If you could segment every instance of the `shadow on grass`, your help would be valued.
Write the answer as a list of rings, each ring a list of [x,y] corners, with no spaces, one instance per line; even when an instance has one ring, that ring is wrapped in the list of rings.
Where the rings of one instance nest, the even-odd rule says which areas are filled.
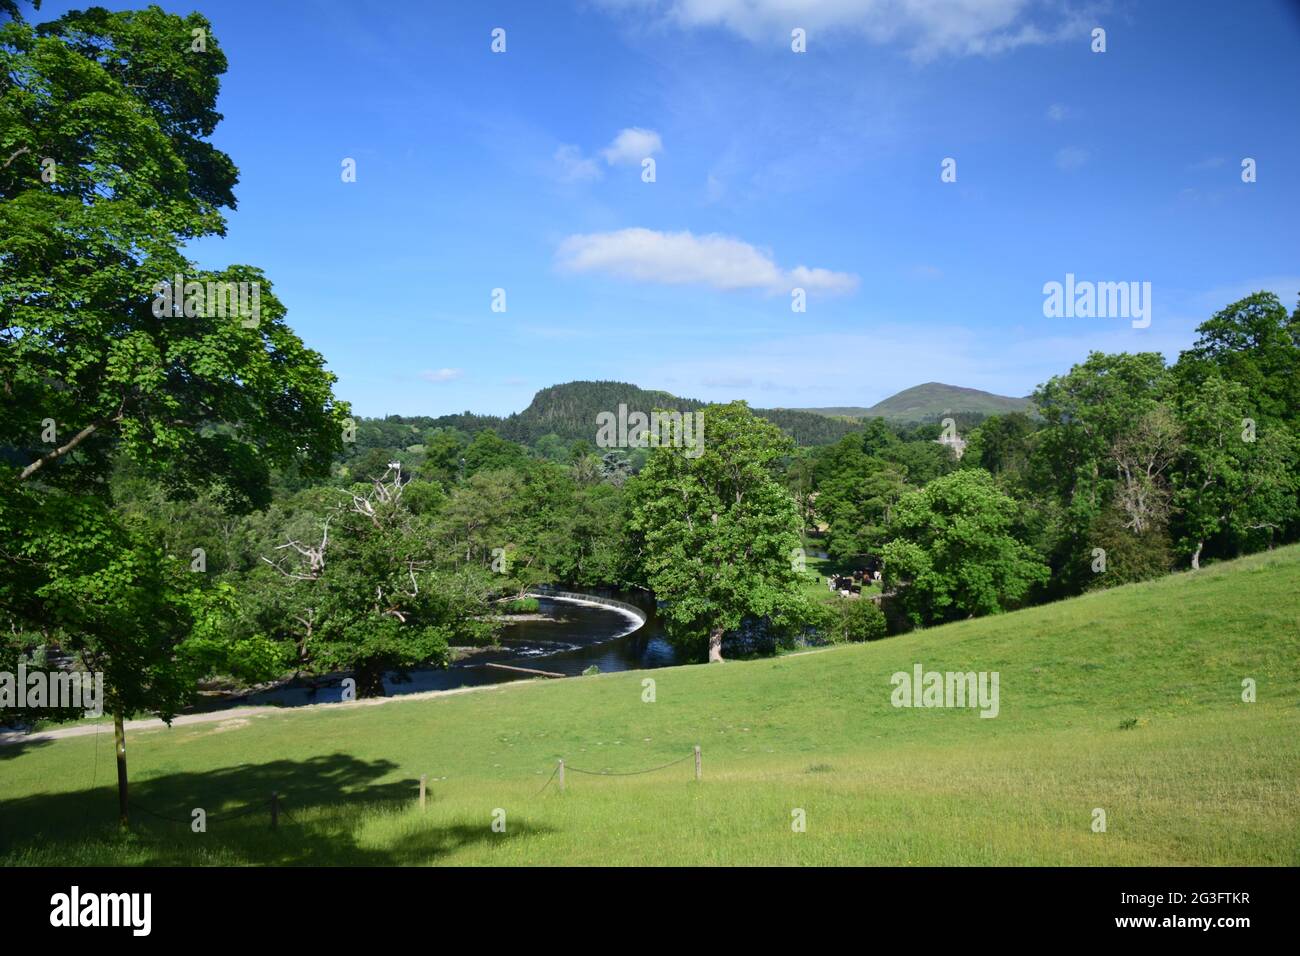
[[[360,865],[395,866],[437,862],[438,858],[475,843],[502,842],[545,831],[513,818],[507,834],[492,833],[487,816],[481,825],[423,823],[419,818],[396,820],[414,808],[419,787],[416,779],[375,783],[398,768],[387,760],[363,761],[342,753],[299,761],[281,760],[194,773],[172,773],[130,784],[131,832],[118,831],[115,779],[93,790],[37,795],[0,802],[0,858],[9,864],[70,865]],[[364,823],[393,835],[390,845],[378,846],[384,837],[357,840]],[[190,827],[195,807],[207,812],[207,832],[195,834]],[[279,827],[271,829],[270,798],[273,791],[280,795]]]
[[[0,761],[14,758],[38,748],[48,745],[54,741],[48,738],[26,739],[21,739],[0,743]],[[9,733],[14,732],[11,728],[0,732]]]

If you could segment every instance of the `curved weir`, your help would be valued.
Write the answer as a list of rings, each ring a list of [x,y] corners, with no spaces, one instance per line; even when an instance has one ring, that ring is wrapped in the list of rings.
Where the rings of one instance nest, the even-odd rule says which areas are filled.
[[[649,595],[633,594],[617,597],[538,586],[527,593],[538,600],[543,617],[504,622],[499,647],[477,649],[444,669],[413,669],[405,681],[390,673],[385,680],[386,693],[391,696],[531,678],[527,670],[513,670],[483,665],[496,664],[574,677],[595,666],[603,673],[667,666],[677,663],[675,651],[665,638]],[[217,708],[259,703],[292,706],[336,702],[342,700],[341,674],[315,686],[287,685],[251,694],[242,699],[222,701]]]

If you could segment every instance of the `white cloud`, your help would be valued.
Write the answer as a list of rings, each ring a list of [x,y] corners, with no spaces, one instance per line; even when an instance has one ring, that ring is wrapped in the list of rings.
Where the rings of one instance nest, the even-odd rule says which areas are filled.
[[[811,291],[832,294],[843,294],[852,292],[857,288],[859,280],[856,275],[836,272],[822,268],[810,268],[800,265],[789,271],[788,281],[782,284],[783,288],[798,287]]]
[[[663,150],[661,137],[656,131],[631,126],[620,131],[609,145],[600,152],[607,165],[639,165],[643,159]],[[553,159],[556,165],[558,178],[565,183],[587,182],[599,179],[603,176],[603,169],[598,159],[584,155],[582,149],[575,145],[563,144],[554,152]]]
[[[788,271],[781,269],[769,254],[741,240],[717,234],[696,236],[689,232],[667,233],[641,228],[629,228],[620,231],[569,236],[561,242],[556,255],[561,270],[577,273],[604,273],[636,281],[673,285],[700,284],[726,291],[755,289],[777,294],[799,286],[810,292],[834,294],[850,292],[858,286],[858,276],[800,265]]]
[[[460,378],[464,372],[460,369],[446,368],[434,370],[426,370],[419,373],[419,377],[425,381],[435,383],[441,383],[451,381]]]
[[[574,182],[587,181],[599,178],[602,174],[601,168],[595,160],[583,157],[581,151],[577,146],[569,145],[562,145],[556,151],[553,157],[558,167],[560,179],[565,182]]]
[[[662,140],[657,132],[636,127],[622,129],[610,145],[603,150],[602,154],[606,162],[611,165],[624,164],[640,164],[642,160],[662,150]]]
[[[1088,161],[1089,155],[1087,151],[1078,147],[1071,146],[1059,150],[1054,157],[1057,167],[1063,171],[1070,171],[1080,168]]]
[[[1067,118],[1069,114],[1069,110],[1065,105],[1058,103],[1051,104],[1047,111],[1047,118],[1054,122],[1060,122]]]
[[[815,4],[802,0],[596,0],[609,9],[649,15],[685,28],[724,28],[752,41],[777,40],[788,44],[792,27],[806,28],[810,44],[845,31],[855,31],[876,44],[903,44],[916,59],[929,59],[939,55],[995,55],[1021,46],[1051,43],[1071,37],[1086,37],[1092,22],[1083,11],[1065,11],[1063,6],[1050,0],[819,0]]]

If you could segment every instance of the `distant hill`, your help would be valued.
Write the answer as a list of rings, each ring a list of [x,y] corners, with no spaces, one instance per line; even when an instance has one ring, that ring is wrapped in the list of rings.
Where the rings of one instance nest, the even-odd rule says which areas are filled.
[[[976,389],[931,382],[903,390],[870,407],[830,407],[802,409],[798,410],[835,418],[848,418],[881,417],[893,422],[908,423],[937,421],[946,415],[984,416],[1014,412],[1031,413],[1033,407],[1030,399],[1002,396]]]
[[[537,392],[527,408],[505,417],[465,413],[434,418],[419,416],[388,416],[387,421],[413,425],[419,428],[455,427],[471,433],[490,428],[509,440],[530,444],[547,434],[555,434],[566,441],[583,439],[594,442],[597,416],[601,412],[616,412],[621,403],[630,411],[652,412],[655,408],[688,412],[704,407],[708,402],[676,396],[663,391],[643,389],[633,384],[613,381],[575,381],[545,388]],[[774,423],[802,446],[830,444],[861,428],[860,422],[833,418],[807,410],[757,409],[753,413]]]
[[[538,392],[525,410],[507,420],[522,430],[518,440],[531,442],[545,434],[554,433],[567,440],[583,438],[592,440],[597,415],[603,411],[616,412],[621,403],[631,411],[649,412],[657,408],[688,412],[710,404],[696,399],[684,398],[659,390],[647,390],[629,383],[606,381],[577,381],[545,388]],[[830,444],[860,427],[857,422],[833,420],[809,411],[755,408],[753,413],[776,424],[801,445]]]
[[[387,416],[386,422],[411,426],[412,433],[436,427],[454,427],[472,434],[490,427],[503,438],[531,445],[547,434],[555,434],[567,442],[578,440],[594,441],[598,413],[616,412],[621,403],[631,411],[649,412],[657,408],[688,413],[710,403],[616,381],[577,381],[547,387],[537,392],[526,409],[505,417],[468,412],[441,416]],[[846,407],[807,409],[753,409],[755,414],[776,424],[802,446],[826,445],[862,428],[861,418],[878,416],[899,424],[934,422],[948,414],[969,420],[1012,411],[1028,411],[1032,404],[1026,399],[1005,397],[973,389],[930,383],[900,392],[870,408]]]

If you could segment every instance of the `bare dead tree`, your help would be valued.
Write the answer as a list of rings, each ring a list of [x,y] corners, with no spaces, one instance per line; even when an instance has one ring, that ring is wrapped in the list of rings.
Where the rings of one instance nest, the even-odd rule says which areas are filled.
[[[1178,426],[1171,413],[1164,406],[1158,406],[1145,414],[1112,445],[1110,455],[1118,481],[1116,499],[1125,516],[1125,527],[1137,534],[1142,534],[1165,519],[1168,515],[1170,492],[1165,473],[1176,459],[1182,446],[1182,439]]]
[[[321,541],[316,545],[305,545],[294,538],[276,547],[276,551],[294,550],[304,561],[300,561],[296,569],[292,565],[286,567],[284,558],[274,561],[263,555],[262,560],[274,568],[287,578],[300,581],[316,581],[325,570],[325,557],[329,542],[329,525],[334,515],[325,518]]]
[[[375,504],[393,504],[401,498],[404,484],[401,480],[401,463],[392,462],[382,476],[371,480],[372,487],[365,495],[350,492],[350,502],[343,503],[325,519],[319,544],[305,544],[296,539],[291,539],[276,547],[277,551],[296,552],[302,559],[295,568],[283,558],[274,561],[263,555],[263,560],[289,579],[303,581],[316,581],[325,570],[330,523],[344,511],[349,510],[366,518],[378,528],[382,526]]]

